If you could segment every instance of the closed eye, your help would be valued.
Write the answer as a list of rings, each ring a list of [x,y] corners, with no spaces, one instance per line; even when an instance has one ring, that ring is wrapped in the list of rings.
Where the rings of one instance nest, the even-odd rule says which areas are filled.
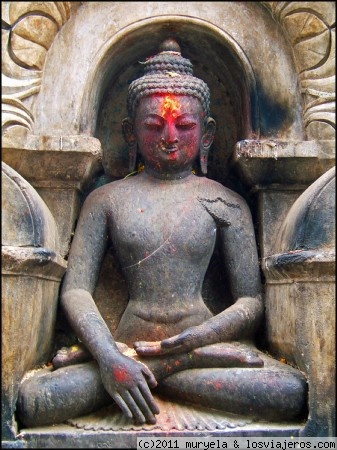
[[[147,129],[158,130],[160,130],[163,126],[164,125],[160,122],[150,121],[145,121],[144,124]]]
[[[195,122],[181,122],[176,124],[176,128],[184,130],[189,130],[195,128],[196,124]]]

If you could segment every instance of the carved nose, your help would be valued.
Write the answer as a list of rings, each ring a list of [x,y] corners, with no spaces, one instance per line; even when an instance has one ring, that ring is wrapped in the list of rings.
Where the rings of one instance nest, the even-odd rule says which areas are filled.
[[[175,124],[168,124],[165,131],[164,139],[165,143],[171,145],[177,143],[178,143],[178,138],[176,133],[176,129],[174,125]]]

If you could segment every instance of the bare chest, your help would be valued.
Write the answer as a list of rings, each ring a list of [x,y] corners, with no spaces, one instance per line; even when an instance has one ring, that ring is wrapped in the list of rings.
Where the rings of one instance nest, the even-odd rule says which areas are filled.
[[[111,238],[124,263],[129,264],[147,257],[155,252],[159,252],[166,256],[170,255],[196,258],[208,254],[213,248],[216,235],[216,229],[214,221],[194,195],[182,195],[173,197],[169,192],[159,193],[149,193],[145,194],[140,192],[136,195],[126,195],[118,201],[118,205],[114,208],[109,225]]]

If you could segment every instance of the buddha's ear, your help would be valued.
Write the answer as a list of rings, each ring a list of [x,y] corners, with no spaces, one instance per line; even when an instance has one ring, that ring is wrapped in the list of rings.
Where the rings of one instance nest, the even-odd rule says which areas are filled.
[[[200,148],[200,156],[199,154],[200,162],[200,166],[202,174],[205,175],[207,174],[208,154],[214,138],[216,126],[214,119],[208,118],[205,125],[204,132],[201,139]]]
[[[133,123],[129,117],[128,117],[122,120],[122,130],[124,138],[128,145],[129,146],[135,146],[136,144],[136,137],[134,131]]]
[[[210,117],[209,117],[206,122],[204,129],[204,133],[201,140],[201,144],[204,150],[207,151],[209,150],[213,142],[215,134],[216,127],[216,123],[214,119]]]
[[[137,141],[132,121],[128,118],[124,118],[122,122],[122,129],[124,138],[127,143],[128,147],[129,159],[129,168],[130,172],[134,172],[136,170],[137,158]]]

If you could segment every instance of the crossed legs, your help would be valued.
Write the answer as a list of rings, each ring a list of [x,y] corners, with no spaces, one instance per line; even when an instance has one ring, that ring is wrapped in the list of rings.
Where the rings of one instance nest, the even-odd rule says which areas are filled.
[[[307,387],[305,377],[297,370],[273,359],[244,344],[217,344],[197,349],[185,354],[157,357],[140,358],[135,356],[138,361],[143,362],[152,370],[158,382],[156,390],[172,399],[180,399],[208,407],[216,408],[238,414],[257,416],[269,420],[291,420],[299,417],[305,412]],[[60,423],[71,418],[87,414],[114,401],[104,389],[101,379],[98,365],[94,360],[84,363],[72,365],[55,370],[44,369],[21,383],[18,402],[18,417],[26,427]]]

